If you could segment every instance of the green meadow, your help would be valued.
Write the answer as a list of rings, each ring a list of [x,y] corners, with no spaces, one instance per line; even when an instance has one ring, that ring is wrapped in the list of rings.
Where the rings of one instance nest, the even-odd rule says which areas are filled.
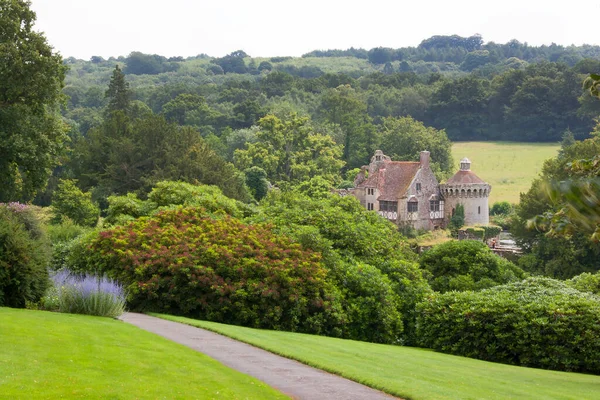
[[[452,147],[452,151],[457,171],[461,158],[468,157],[472,163],[471,169],[481,178],[492,186],[490,198],[490,207],[494,202],[507,201],[511,203],[519,203],[519,194],[528,190],[533,180],[538,176],[542,169],[544,161],[557,155],[560,145],[556,143],[531,143],[509,142],[455,142]]]
[[[506,365],[439,353],[430,350],[408,347],[378,344],[296,333],[255,329],[157,314],[152,314],[163,318],[207,329],[345,377],[405,399],[417,400],[496,399],[569,399],[579,400],[600,398],[600,376],[544,370]]]

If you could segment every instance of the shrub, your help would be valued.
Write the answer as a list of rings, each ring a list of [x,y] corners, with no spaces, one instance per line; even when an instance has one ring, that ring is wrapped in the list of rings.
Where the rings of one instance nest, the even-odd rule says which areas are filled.
[[[320,262],[320,254],[305,250],[284,236],[276,236],[267,225],[250,226],[228,216],[217,220],[209,217],[204,209],[190,207],[163,211],[152,217],[143,217],[126,225],[113,228],[90,238],[75,261],[81,270],[99,270],[128,285],[129,305],[135,309],[180,314],[215,321],[254,327],[330,334],[339,323],[337,300],[331,295],[335,292],[325,280],[326,272]]]
[[[451,241],[436,246],[424,252],[420,258],[420,267],[430,272],[429,282],[433,290],[444,292],[454,290],[478,290],[518,280],[524,278],[524,272],[514,264],[496,255],[482,242],[471,240],[463,240],[461,241]]]
[[[89,230],[89,229],[75,223],[69,218],[65,218],[58,224],[54,224],[48,225],[46,229],[48,237],[50,241],[54,245],[60,243],[68,242],[74,239]]]
[[[44,235],[31,207],[16,203],[0,204],[0,306],[19,307],[25,307],[27,302],[37,302],[44,293],[49,284],[48,273],[46,267],[48,259],[48,251]]]
[[[68,217],[76,223],[83,226],[95,226],[98,220],[100,212],[99,207],[92,201],[90,192],[83,193],[76,185],[76,181],[72,180],[61,180],[53,195],[52,204],[56,214],[56,221],[60,221],[63,217]]]
[[[48,310],[69,313],[111,317],[115,318],[119,316],[124,312],[126,295],[123,287],[115,281],[104,277],[99,277],[89,274],[81,276],[73,275],[67,270],[61,270],[52,274],[53,285],[48,291],[42,300],[42,306]]]
[[[343,303],[348,306],[354,303],[353,297],[357,295],[356,302],[361,302],[361,290],[376,292],[384,288],[368,288],[368,285],[389,284],[399,298],[388,304],[398,304],[397,315],[403,316],[403,343],[410,344],[414,333],[414,306],[431,290],[416,263],[416,256],[395,225],[362,207],[356,199],[350,196],[342,198],[336,195],[325,195],[321,198],[313,198],[294,192],[283,192],[271,191],[262,202],[262,213],[252,216],[251,220],[273,223],[278,231],[292,237],[305,248],[323,253],[323,264],[332,276],[334,284],[343,292]],[[340,260],[364,271],[370,271],[372,266],[379,270],[384,278],[366,279],[360,291],[344,289],[348,282],[338,278],[345,275],[335,272],[340,268],[345,272],[347,267],[339,267]],[[361,322],[363,326],[369,326],[373,329],[387,317],[389,309],[386,303],[379,313],[364,313],[365,320]],[[396,336],[385,334],[389,343],[397,343],[397,328],[389,325],[386,332],[395,332]],[[376,332],[362,333],[362,335],[370,335],[369,341],[382,341]]]
[[[523,281],[476,292],[451,292],[443,294],[434,294],[418,305],[417,334],[423,346],[444,352],[491,361],[524,366],[570,371],[600,373],[600,299],[593,295],[583,293],[568,287],[565,283],[548,278],[529,278]]]
[[[110,224],[123,224],[142,216],[150,216],[163,209],[175,206],[194,206],[204,208],[208,213],[221,215],[226,214],[238,218],[255,213],[252,207],[224,195],[218,187],[206,185],[195,185],[184,182],[162,181],[157,183],[148,196],[148,200],[142,201],[134,194],[130,193],[124,196],[110,196],[106,222]]]
[[[596,295],[600,295],[600,273],[594,273],[594,274],[586,272],[576,276],[571,279],[566,281],[567,285],[582,292],[586,292],[591,293]]]
[[[513,208],[511,204],[506,201],[502,201],[504,202],[495,202],[491,208],[490,210],[490,214],[491,216],[504,215],[508,215],[512,212]]]
[[[472,237],[478,240],[479,240],[483,241],[485,236],[485,230],[479,227],[469,227],[465,228],[465,230],[470,236],[468,237]]]
[[[480,227],[485,231],[484,240],[486,240],[497,237],[502,231],[502,227],[493,225],[489,225]]]
[[[455,231],[459,229],[464,226],[465,220],[464,207],[462,204],[458,204],[455,209],[454,213],[450,220],[449,226],[450,230]]]
[[[389,278],[378,269],[370,265],[358,262],[340,262],[338,268],[335,272],[336,276],[336,281],[343,297],[342,306],[345,312],[347,320],[343,327],[343,337],[369,342],[399,344],[402,342],[403,324],[402,315],[400,311],[402,299],[395,293],[393,284]]]

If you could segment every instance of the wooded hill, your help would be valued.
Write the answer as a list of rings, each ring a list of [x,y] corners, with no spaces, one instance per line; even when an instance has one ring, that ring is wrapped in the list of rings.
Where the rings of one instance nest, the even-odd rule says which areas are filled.
[[[352,113],[362,119],[364,131],[369,132],[386,117],[410,116],[438,129],[445,129],[451,140],[508,140],[542,142],[558,142],[567,128],[579,139],[587,137],[600,110],[600,103],[594,102],[582,88],[582,82],[589,73],[600,71],[600,46],[531,46],[514,40],[505,44],[487,43],[478,35],[465,38],[454,35],[429,37],[416,47],[394,49],[386,48],[313,51],[300,57],[253,58],[241,50],[220,58],[203,55],[188,58],[159,56],[133,52],[126,57],[111,58],[93,57],[88,61],[69,58],[64,61],[70,67],[64,91],[70,98],[64,114],[77,124],[82,134],[100,121],[100,111],[105,104],[105,90],[115,65],[121,66],[133,91],[133,97],[146,105],[155,113],[160,113],[183,124],[196,126],[204,136],[222,137],[224,131],[252,127],[264,114],[294,111],[326,124],[339,122],[326,116],[323,107],[327,97],[346,84],[347,104],[354,103]],[[176,99],[183,94],[195,95],[192,103]]]

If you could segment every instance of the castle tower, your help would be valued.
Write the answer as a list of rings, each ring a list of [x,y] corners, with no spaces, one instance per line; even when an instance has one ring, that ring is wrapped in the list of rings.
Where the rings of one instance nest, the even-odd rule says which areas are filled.
[[[488,203],[491,186],[471,171],[471,161],[467,158],[463,158],[460,162],[460,170],[444,184],[440,185],[440,190],[445,200],[445,205],[446,221],[449,221],[452,216],[457,205],[463,204],[465,212],[465,226],[482,225],[489,225],[489,203]]]

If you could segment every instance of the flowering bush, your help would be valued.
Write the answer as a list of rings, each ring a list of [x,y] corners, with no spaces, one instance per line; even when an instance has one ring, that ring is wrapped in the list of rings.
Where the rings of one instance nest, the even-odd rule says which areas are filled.
[[[226,215],[221,219],[210,218],[202,208],[167,209],[152,217],[144,217],[125,225],[101,232],[90,240],[75,261],[80,270],[95,270],[109,275],[128,285],[130,306],[136,309],[182,314],[209,320],[255,327],[307,332],[335,334],[341,319],[333,287],[325,280],[326,272],[320,262],[320,254],[303,249],[285,236],[277,236],[266,225],[248,225]]]
[[[103,277],[99,277],[89,274],[79,276],[72,274],[67,270],[62,270],[53,273],[51,277],[53,285],[42,300],[42,304],[45,309],[68,313],[94,315],[99,316],[118,317],[124,312],[126,295],[124,287],[113,280]]]

